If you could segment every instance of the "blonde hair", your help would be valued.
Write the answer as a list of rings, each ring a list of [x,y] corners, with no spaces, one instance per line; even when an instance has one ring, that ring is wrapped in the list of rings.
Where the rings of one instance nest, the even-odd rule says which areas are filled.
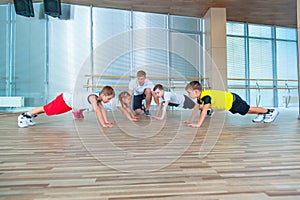
[[[130,93],[126,91],[121,92],[118,96],[118,98],[120,102],[122,105],[123,107],[124,105],[123,101],[122,103],[123,98],[130,97],[131,97]],[[128,106],[130,105],[125,105]]]
[[[107,86],[103,87],[103,88],[99,94],[99,95],[102,94],[106,96],[111,96],[111,94],[114,98],[115,94],[114,89],[110,86]]]
[[[142,76],[146,77],[146,72],[142,70],[139,70],[137,73],[137,77],[142,77]]]
[[[199,81],[192,81],[186,85],[185,90],[197,90],[202,91],[202,86]]]

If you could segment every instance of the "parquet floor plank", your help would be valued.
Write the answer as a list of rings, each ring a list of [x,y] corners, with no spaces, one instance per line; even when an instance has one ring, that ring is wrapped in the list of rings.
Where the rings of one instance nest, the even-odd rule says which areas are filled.
[[[166,121],[156,121],[142,116],[139,122],[129,122],[119,113],[109,113],[109,118],[117,122],[113,128],[107,129],[99,127],[93,112],[86,112],[84,120],[73,120],[70,113],[52,117],[42,115],[35,119],[38,125],[26,128],[18,128],[16,122],[17,114],[12,113],[0,115],[0,199],[56,200],[88,200],[92,199],[103,200],[136,200],[140,199],[175,200],[184,199],[231,200],[240,199],[283,200],[300,199],[300,122],[297,118],[297,111],[282,109],[276,121],[270,124],[255,124],[250,121],[254,116],[249,115],[243,117],[223,112],[216,112],[212,118],[207,118],[201,129],[192,129],[181,122],[190,115],[190,111],[168,111],[168,117]]]

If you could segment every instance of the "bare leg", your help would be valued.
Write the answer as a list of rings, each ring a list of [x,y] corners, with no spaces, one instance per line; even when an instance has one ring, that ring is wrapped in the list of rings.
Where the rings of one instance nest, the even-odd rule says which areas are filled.
[[[264,114],[268,112],[268,109],[259,107],[250,107],[249,112],[248,110],[248,114]]]
[[[139,114],[143,111],[139,108],[135,110],[136,115],[141,115]]]
[[[29,113],[30,115],[41,114],[45,112],[44,109],[44,108],[42,105],[41,107],[37,107],[29,111]]]
[[[202,112],[203,107],[204,106],[199,104],[199,110],[201,110]]]
[[[146,91],[144,92],[146,96],[146,110],[149,110],[150,108],[150,106],[152,98],[152,94],[151,89],[148,88],[144,90]]]

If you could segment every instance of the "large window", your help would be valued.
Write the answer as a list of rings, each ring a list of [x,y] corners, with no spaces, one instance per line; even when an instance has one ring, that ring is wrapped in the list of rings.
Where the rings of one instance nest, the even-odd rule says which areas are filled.
[[[282,107],[287,106],[289,98],[297,95],[297,44],[296,29],[262,25],[228,22],[227,25],[227,49],[228,71],[228,84],[229,90],[241,94],[252,106],[263,106]],[[288,106],[296,106],[297,104],[291,104]]]
[[[201,19],[197,18],[148,13],[124,10],[97,8],[93,7],[62,4],[63,18],[55,18],[45,15],[42,9],[43,3],[34,3],[35,17],[31,18],[16,15],[13,4],[0,5],[0,64],[5,67],[0,67],[0,96],[25,96],[25,107],[36,107],[48,102],[61,92],[73,92],[73,90],[88,90],[92,92],[99,91],[103,85],[110,85],[115,87],[117,91],[126,90],[130,79],[135,76],[137,70],[144,69],[149,77],[153,77],[154,83],[161,83],[168,88],[184,91],[184,86],[190,78],[202,76],[203,68],[200,51],[202,44]],[[178,83],[181,87],[174,88]]]
[[[45,20],[41,19],[39,14],[32,18],[27,18],[22,16],[16,15],[12,4],[0,6],[0,83],[0,96],[26,96],[25,101],[25,105],[39,105],[45,101],[45,53],[46,49],[45,28]],[[40,4],[34,4],[34,8],[37,13],[40,11]]]
[[[8,69],[9,63],[8,65],[9,58],[8,60],[9,52],[9,46],[7,45],[7,41],[9,41],[9,34],[8,32],[9,30],[7,26],[7,17],[9,12],[8,11],[8,6],[6,6],[0,5],[0,28],[1,26],[0,30],[0,69],[0,95],[2,96],[9,95],[9,90],[7,82],[6,84],[7,80],[9,83],[9,79],[7,77],[8,72],[9,73]]]

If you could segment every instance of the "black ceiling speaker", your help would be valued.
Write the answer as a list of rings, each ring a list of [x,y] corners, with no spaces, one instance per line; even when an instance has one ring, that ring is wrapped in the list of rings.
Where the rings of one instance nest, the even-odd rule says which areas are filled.
[[[61,15],[61,1],[59,0],[44,0],[44,8],[45,14],[49,15],[53,17],[60,17]]]
[[[16,13],[16,14],[27,17],[34,17],[34,13],[33,4],[32,0],[14,0],[14,5]]]

